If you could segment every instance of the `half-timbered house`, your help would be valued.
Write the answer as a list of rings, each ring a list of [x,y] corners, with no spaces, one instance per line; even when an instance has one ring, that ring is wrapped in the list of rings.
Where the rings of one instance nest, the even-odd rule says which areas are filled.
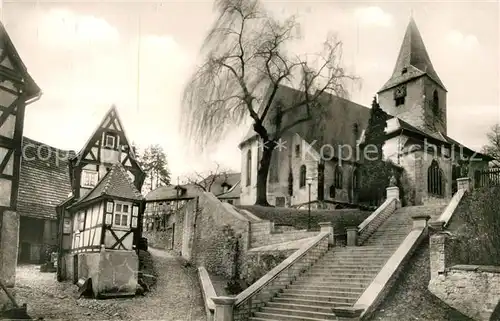
[[[70,249],[66,255],[67,269],[73,271],[73,280],[90,278],[94,295],[101,296],[123,294],[134,295],[137,285],[138,260],[135,250],[134,239],[140,235],[138,222],[142,219],[143,209],[143,197],[130,179],[126,170],[122,164],[117,161],[97,184],[84,196],[67,208],[71,224],[70,230],[63,231],[69,235]]]
[[[2,23],[0,21],[0,260],[1,264],[0,271],[0,279],[8,287],[14,287],[15,281],[15,270],[17,262],[19,223],[19,217],[17,213],[17,200],[22,153],[22,143],[25,107],[40,98],[42,92],[30,75],[15,48]],[[0,295],[0,311],[7,309],[10,302],[2,291]]]
[[[59,224],[59,246],[58,269],[58,280],[72,279],[76,281],[76,276],[81,275],[84,268],[76,266],[73,244],[75,236],[72,231],[76,228],[74,220],[74,204],[82,204],[95,192],[99,182],[102,182],[105,177],[109,178],[108,173],[119,164],[120,172],[125,174],[136,191],[140,191],[145,177],[144,172],[136,160],[133,149],[127,137],[115,106],[112,106],[108,111],[100,123],[81,150],[77,155],[69,160],[69,170],[71,185],[71,195],[58,206]],[[142,218],[134,228],[134,232],[129,232],[123,241],[128,251],[131,246],[138,244],[142,231]],[[101,243],[113,250],[113,244],[108,244],[109,240],[104,238]],[[114,234],[122,234],[120,232],[113,230]],[[118,211],[124,211],[122,206]],[[126,209],[132,210],[132,206]],[[132,221],[125,223],[130,225]],[[105,221],[98,224],[105,224]],[[116,222],[115,226],[120,225]]]

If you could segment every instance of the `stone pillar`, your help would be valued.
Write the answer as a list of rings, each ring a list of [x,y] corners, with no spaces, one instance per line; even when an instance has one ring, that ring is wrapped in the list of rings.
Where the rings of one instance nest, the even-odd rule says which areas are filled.
[[[432,217],[429,215],[414,215],[413,217],[412,215],[413,223],[413,229],[419,228],[423,228],[427,227],[427,224],[428,220]]]
[[[458,190],[462,190],[471,191],[471,186],[472,188],[471,182],[471,178],[469,177],[465,177],[461,178],[458,178],[457,181],[457,188]]]
[[[233,311],[234,303],[236,302],[236,298],[234,297],[212,297],[212,300],[216,306],[215,305],[214,321],[233,321]]]
[[[347,229],[346,227],[347,235],[347,246],[357,246],[358,232],[358,227],[348,227]]]
[[[448,232],[442,231],[436,231],[430,238],[430,259],[431,279],[436,278],[445,273],[450,264],[449,265],[450,256],[446,254],[448,253],[451,245],[450,240],[450,236]]]
[[[0,236],[1,234],[0,243],[0,278],[7,288],[10,294],[15,297],[14,291],[18,251],[19,235],[19,218],[16,212],[5,210],[0,218],[2,218]],[[7,308],[11,308],[14,306],[3,290],[0,290],[0,311],[1,311]]]
[[[387,199],[394,198],[396,198],[397,200],[401,199],[398,197],[400,197],[399,192],[399,188],[395,186],[389,186],[391,187],[387,187],[386,191]]]
[[[318,224],[320,227],[320,232],[325,232],[330,233],[329,238],[329,243],[328,241],[329,246],[333,246],[335,245],[334,230],[331,222],[319,222]]]

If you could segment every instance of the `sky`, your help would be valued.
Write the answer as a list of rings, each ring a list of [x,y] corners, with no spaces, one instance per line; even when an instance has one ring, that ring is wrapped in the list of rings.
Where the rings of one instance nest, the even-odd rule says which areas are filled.
[[[116,105],[129,139],[142,148],[152,144],[160,144],[166,152],[173,178],[196,171],[200,172],[214,167],[216,162],[231,170],[240,171],[240,154],[237,145],[248,130],[248,123],[234,128],[218,146],[202,153],[187,147],[190,140],[179,127],[182,93],[184,86],[200,60],[199,52],[202,42],[215,18],[212,1],[59,1],[3,0],[2,20],[29,72],[43,91],[42,98],[27,108],[24,132],[26,136],[58,148],[80,150],[112,104]],[[448,135],[472,148],[479,149],[486,141],[486,133],[491,126],[500,122],[499,2],[463,1],[404,2],[399,1],[264,1],[269,10],[283,16],[298,14],[303,39],[292,46],[298,54],[316,51],[329,33],[334,32],[343,43],[343,61],[345,68],[362,78],[361,85],[350,86],[350,100],[369,107],[373,97],[391,75],[410,15],[415,19],[435,69],[448,90],[447,102]]]

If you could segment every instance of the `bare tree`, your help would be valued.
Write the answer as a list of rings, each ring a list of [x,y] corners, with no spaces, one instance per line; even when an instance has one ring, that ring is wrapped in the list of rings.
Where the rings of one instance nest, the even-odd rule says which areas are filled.
[[[500,160],[500,124],[495,124],[495,125],[491,127],[490,132],[487,133],[488,144],[484,146],[483,147],[483,153],[494,158],[496,160]]]
[[[256,0],[215,0],[215,7],[219,15],[204,42],[202,52],[205,61],[192,76],[185,89],[183,100],[183,123],[188,135],[196,141],[199,146],[206,146],[219,141],[233,125],[240,125],[250,116],[254,130],[259,137],[263,150],[257,177],[257,194],[256,205],[268,205],[266,184],[273,151],[281,135],[295,126],[311,119],[311,109],[320,107],[319,98],[325,91],[341,96],[346,96],[345,80],[355,80],[354,76],[349,76],[341,66],[342,43],[334,37],[328,37],[324,44],[322,51],[316,54],[294,55],[287,52],[287,46],[298,37],[299,26],[294,15],[283,21],[275,18]],[[279,106],[277,97],[278,89],[283,85],[293,85],[301,94],[291,105]],[[286,113],[291,113],[300,108],[306,110],[304,117],[283,125],[281,120]],[[273,105],[276,109],[276,113],[269,111]]]
[[[218,179],[222,177],[222,178],[227,179],[228,175],[231,172],[227,169],[226,169],[216,162],[215,164],[215,168],[206,172],[194,172],[191,176],[187,177],[187,182],[198,187],[206,192],[211,192],[212,188],[214,184]]]

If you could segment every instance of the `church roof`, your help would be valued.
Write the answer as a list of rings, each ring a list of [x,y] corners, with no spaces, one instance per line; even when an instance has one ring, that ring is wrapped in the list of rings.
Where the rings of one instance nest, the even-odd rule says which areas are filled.
[[[309,143],[315,142],[314,147],[315,149],[327,144],[333,146],[335,150],[346,154],[350,151],[346,148],[339,149],[336,147],[348,145],[354,147],[356,146],[356,139],[353,133],[356,126],[360,133],[367,126],[370,115],[370,108],[358,104],[330,93],[324,92],[319,96],[318,101],[322,108],[310,107],[310,120],[298,124],[289,129],[284,135],[297,134]],[[274,133],[275,129],[273,122],[275,118],[278,103],[282,105],[283,115],[281,124],[282,128],[303,118],[307,115],[307,106],[295,107],[292,111],[286,112],[288,108],[303,100],[303,93],[300,91],[287,86],[281,85],[275,95],[274,102],[269,111],[268,115],[264,121],[264,125],[270,134]],[[240,147],[250,140],[257,137],[257,135],[251,126],[249,131],[240,144]],[[346,160],[345,155],[332,155],[341,157]]]
[[[432,64],[421,35],[413,18],[411,18],[406,30],[400,50],[392,76],[379,91],[379,93],[383,91],[418,77],[425,75],[429,76],[434,81],[445,90],[447,90],[437,74]]]
[[[116,162],[109,171],[88,194],[83,197],[71,207],[75,207],[83,203],[87,203],[93,200],[95,200],[103,196],[115,197],[132,201],[139,201],[145,199],[142,195],[132,183],[125,169],[121,163]]]

